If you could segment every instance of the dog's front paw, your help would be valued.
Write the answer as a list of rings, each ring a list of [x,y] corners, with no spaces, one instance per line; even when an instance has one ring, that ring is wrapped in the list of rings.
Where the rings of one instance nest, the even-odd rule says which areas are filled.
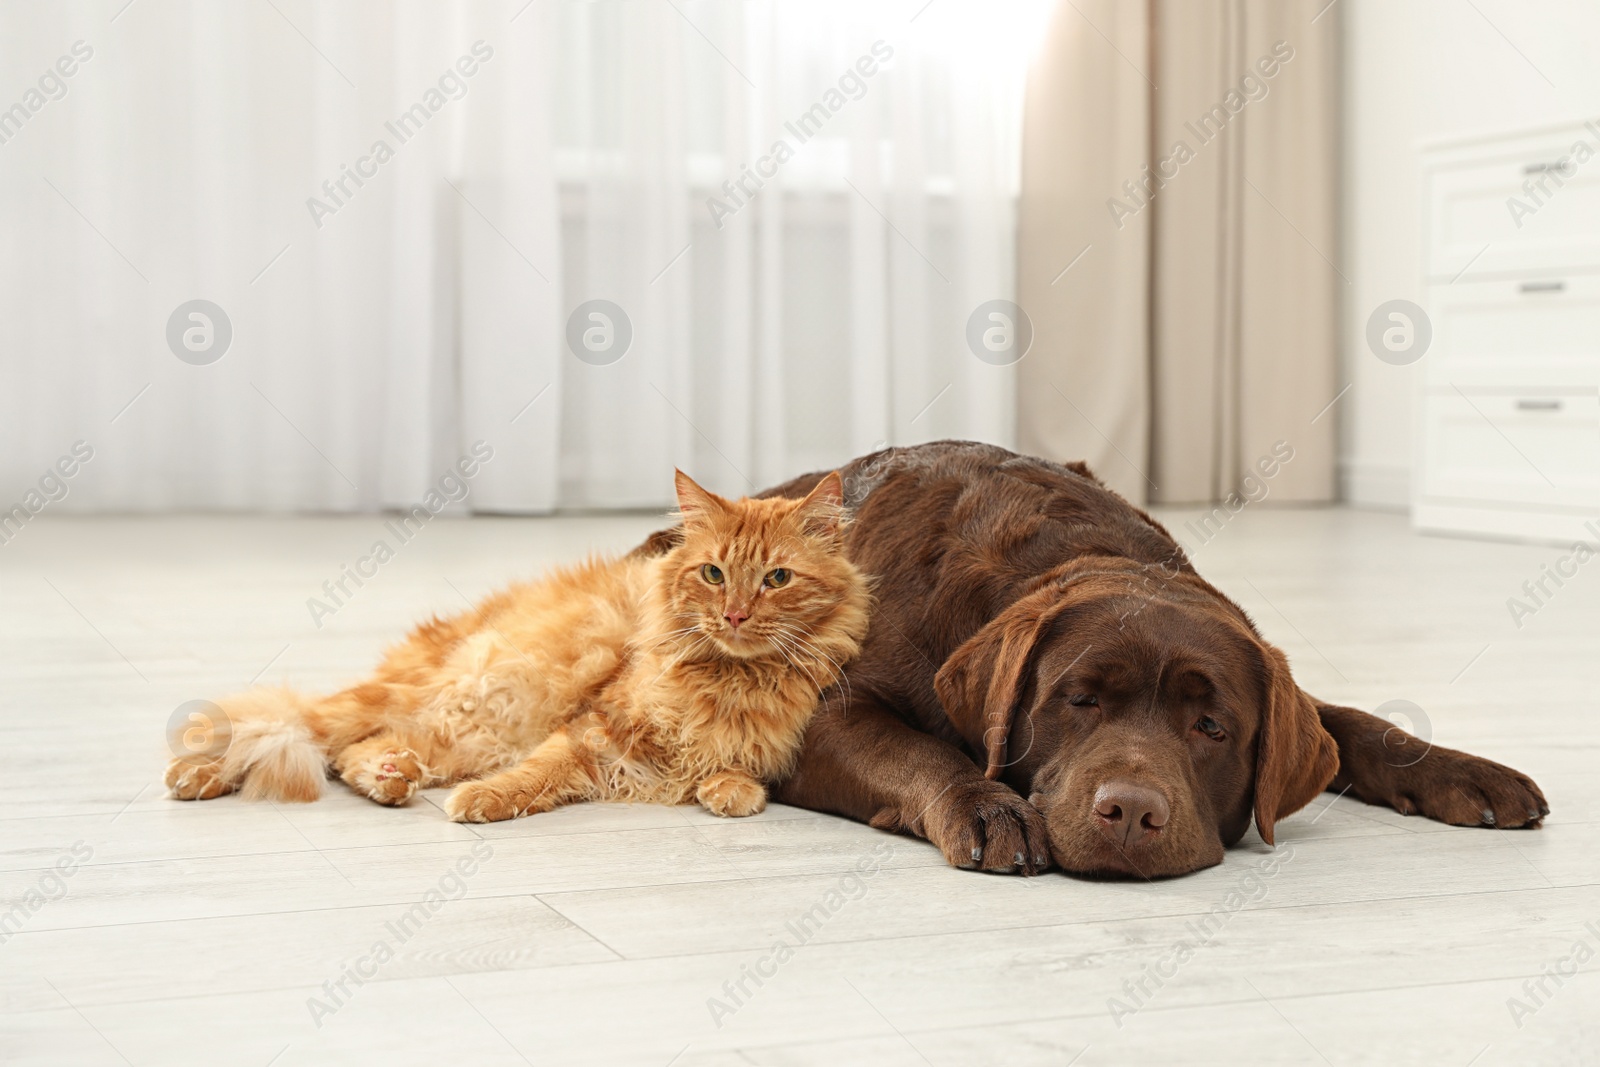
[[[739,772],[725,772],[713,775],[700,783],[696,793],[699,803],[713,814],[725,817],[744,817],[756,814],[765,809],[767,799],[765,787],[749,776]]]
[[[925,814],[922,824],[928,839],[941,849],[948,863],[956,867],[1002,873],[1035,874],[1050,867],[1050,851],[1044,817],[1029,802],[1002,783],[984,780],[953,786],[936,799]]]
[[[1406,815],[1418,814],[1453,825],[1499,828],[1536,828],[1551,811],[1541,790],[1529,777],[1509,767],[1462,752],[1435,746],[1413,764],[1392,770],[1385,778],[1380,796],[1363,798],[1385,803]]]

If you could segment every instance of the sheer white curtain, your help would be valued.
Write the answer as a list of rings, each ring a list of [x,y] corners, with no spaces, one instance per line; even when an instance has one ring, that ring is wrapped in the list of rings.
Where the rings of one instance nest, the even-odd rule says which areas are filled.
[[[965,343],[966,319],[981,302],[1013,296],[1014,219],[1023,68],[1038,4],[912,3],[792,4],[665,0],[605,3],[229,3],[98,3],[0,6],[0,68],[22,73],[0,88],[0,332],[0,511],[23,499],[79,440],[94,458],[29,499],[58,510],[365,510],[415,504],[481,439],[495,451],[470,480],[469,508],[513,512],[667,504],[673,464],[733,494],[885,444],[958,436],[1012,442],[1014,369],[979,361]],[[196,298],[214,302],[232,325],[228,351],[203,366],[177,358],[167,337],[174,310]],[[567,320],[599,299],[628,348],[574,355]],[[59,74],[78,41],[93,54]]]

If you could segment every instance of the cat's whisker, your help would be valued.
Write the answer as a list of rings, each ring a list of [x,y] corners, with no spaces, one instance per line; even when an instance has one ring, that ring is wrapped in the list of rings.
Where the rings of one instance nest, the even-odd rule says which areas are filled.
[[[823,653],[812,641],[802,638],[798,638],[806,648],[810,649],[810,653],[827,663],[827,682],[818,687],[818,696],[830,686],[835,685],[840,686],[845,694],[845,705],[850,704],[850,675],[846,675],[845,670],[833,657]]]
[[[819,701],[824,701],[825,695],[833,684],[843,682],[847,704],[850,696],[848,681],[841,670],[836,669],[836,665],[827,671],[827,680],[819,680],[811,667],[800,663],[785,653],[785,657],[800,670],[804,672],[817,690]],[[809,655],[812,659],[821,658],[832,664],[832,660],[825,656],[820,656],[811,643],[791,632],[783,630],[783,639],[791,643],[797,655]],[[779,645],[781,651],[783,646]]]
[[[801,652],[797,647],[793,656],[783,643],[775,641],[774,645],[785,659],[798,670],[806,675],[817,692],[819,700],[828,688],[828,684],[819,680],[809,665],[802,662],[797,658]]]
[[[667,644],[675,640],[700,631],[699,625],[695,625],[676,630],[668,631],[658,636],[652,643],[652,648]]]
[[[830,684],[836,684],[841,687],[847,704],[850,702],[851,694],[848,677],[840,663],[832,657],[826,654],[809,636],[788,629],[779,624],[779,628],[792,640],[796,641],[809,655],[826,663],[832,680]],[[821,690],[825,691],[829,686],[821,686]]]
[[[796,636],[809,650],[815,656],[828,664],[833,672],[840,678],[844,677],[843,665],[835,658],[824,650],[815,637],[808,632]]]
[[[777,649],[782,657],[796,669],[807,675],[812,685],[820,692],[827,687],[820,682],[809,666],[798,661],[795,656],[790,655],[789,648],[780,635],[774,634],[770,640],[773,647]],[[800,649],[795,647],[795,653],[799,653]]]
[[[789,643],[790,647],[801,653],[814,656],[814,651],[802,635],[780,624],[774,627],[774,638],[781,638]]]
[[[664,645],[670,644],[695,632],[691,629],[663,633],[650,640],[648,648],[658,648]]]

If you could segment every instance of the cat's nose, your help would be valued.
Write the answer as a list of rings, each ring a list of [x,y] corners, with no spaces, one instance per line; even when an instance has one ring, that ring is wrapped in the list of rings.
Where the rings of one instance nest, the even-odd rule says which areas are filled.
[[[747,620],[749,616],[747,612],[737,609],[731,609],[726,612],[724,617],[732,629],[736,631],[743,622]]]

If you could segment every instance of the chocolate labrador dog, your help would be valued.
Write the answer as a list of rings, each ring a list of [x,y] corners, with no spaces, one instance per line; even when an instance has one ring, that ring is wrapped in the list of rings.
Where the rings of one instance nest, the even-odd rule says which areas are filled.
[[[1153,877],[1186,873],[1218,863],[1254,820],[1262,839],[1272,844],[1275,824],[1328,788],[1457,825],[1535,827],[1550,810],[1534,782],[1506,766],[1423,742],[1373,715],[1317,701],[1296,686],[1284,654],[1263,639],[1243,610],[1196,574],[1179,545],[1158,522],[1108,489],[1081,464],[1064,466],[978,443],[949,441],[873,453],[842,467],[851,522],[846,551],[873,578],[877,605],[863,652],[818,709],[794,775],[777,789],[780,801],[927,838],[957,867],[1032,874],[1054,865],[1076,873]],[[823,475],[803,476],[761,495],[802,498]],[[677,538],[672,529],[655,534],[639,551],[661,552]]]

